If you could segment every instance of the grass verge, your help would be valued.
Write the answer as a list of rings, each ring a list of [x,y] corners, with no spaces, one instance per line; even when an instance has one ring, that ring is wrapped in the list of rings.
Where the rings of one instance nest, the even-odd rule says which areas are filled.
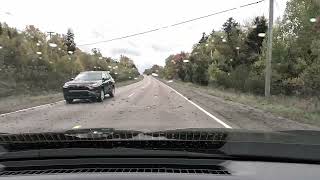
[[[191,87],[198,88],[211,95],[223,98],[224,100],[236,102],[251,106],[282,117],[297,121],[298,122],[310,124],[320,126],[320,97],[312,97],[306,98],[294,96],[288,96],[280,95],[272,96],[269,98],[248,93],[243,93],[235,90],[219,88],[207,86],[202,86],[190,83],[186,83],[178,81],[173,82],[176,83]]]
[[[142,80],[143,80],[144,76],[142,75],[141,75],[136,78],[138,79],[134,79],[120,82],[116,82],[116,87],[119,87],[124,86],[138,82]]]
[[[19,95],[14,95],[6,97],[1,98],[0,101],[0,114],[14,111],[18,110],[32,107],[40,105],[45,104],[56,102],[64,99],[61,92],[50,92],[44,93],[46,92],[42,92],[38,94],[40,95],[31,95],[27,94]]]

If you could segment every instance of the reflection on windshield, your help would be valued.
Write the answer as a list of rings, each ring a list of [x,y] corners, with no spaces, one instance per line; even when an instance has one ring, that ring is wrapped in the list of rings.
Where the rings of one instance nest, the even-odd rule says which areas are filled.
[[[82,73],[77,76],[74,80],[77,81],[88,81],[101,80],[101,76],[102,77],[101,73],[95,72],[90,72],[88,73]]]

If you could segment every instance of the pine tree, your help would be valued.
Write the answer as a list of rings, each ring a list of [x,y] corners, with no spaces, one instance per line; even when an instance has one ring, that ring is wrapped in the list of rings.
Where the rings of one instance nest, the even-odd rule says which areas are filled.
[[[259,37],[258,34],[261,33],[266,33],[268,27],[267,26],[267,21],[265,17],[263,16],[261,17],[256,17],[253,22],[253,24],[256,28],[251,29],[248,34],[246,41],[247,46],[249,47],[249,51],[252,51],[259,54],[261,53],[261,49],[264,38],[265,37]]]
[[[240,26],[238,22],[236,22],[232,17],[228,19],[223,25],[223,29],[227,36],[227,40],[230,41],[232,40],[233,36],[239,36],[240,30],[239,31],[239,26]]]
[[[74,41],[74,34],[72,30],[72,29],[69,28],[65,39],[65,44],[67,47],[67,51],[72,51],[73,53],[76,49],[76,45]]]
[[[208,37],[204,31],[201,39],[200,38],[199,44],[203,43],[207,41]]]

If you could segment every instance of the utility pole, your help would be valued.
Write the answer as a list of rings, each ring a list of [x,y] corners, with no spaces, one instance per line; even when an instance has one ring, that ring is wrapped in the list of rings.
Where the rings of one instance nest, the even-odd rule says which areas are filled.
[[[52,34],[56,33],[54,32],[46,32],[50,35],[49,36],[51,40]]]
[[[267,52],[266,65],[265,82],[265,96],[268,97],[270,96],[271,77],[272,69],[271,70],[272,53],[272,42],[273,34],[272,36],[273,30],[273,12],[274,0],[270,0],[269,5],[269,18],[268,35],[268,41]]]

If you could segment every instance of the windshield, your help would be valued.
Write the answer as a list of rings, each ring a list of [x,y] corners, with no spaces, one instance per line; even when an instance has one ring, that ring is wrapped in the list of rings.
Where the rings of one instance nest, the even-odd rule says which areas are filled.
[[[115,1],[83,0],[79,1],[47,0],[2,0],[0,11],[0,133],[9,133],[13,134],[79,131],[87,129],[80,137],[100,136],[107,129],[119,130],[139,132],[136,138],[155,139],[147,132],[165,133],[178,130],[193,131],[189,128],[205,131],[240,131],[249,133],[260,132],[266,136],[270,133],[289,131],[318,132],[320,128],[320,6],[319,0],[192,0],[185,1],[171,0],[121,0]],[[194,139],[211,138],[210,134],[200,133],[189,135],[186,131],[187,136]],[[294,142],[307,142],[303,135]],[[170,139],[171,136],[163,135],[156,140]],[[103,136],[106,140],[114,134],[109,132]]]
[[[90,81],[101,80],[102,78],[102,74],[99,72],[83,72],[85,73],[80,73],[80,74],[76,76],[74,80],[77,81]]]

